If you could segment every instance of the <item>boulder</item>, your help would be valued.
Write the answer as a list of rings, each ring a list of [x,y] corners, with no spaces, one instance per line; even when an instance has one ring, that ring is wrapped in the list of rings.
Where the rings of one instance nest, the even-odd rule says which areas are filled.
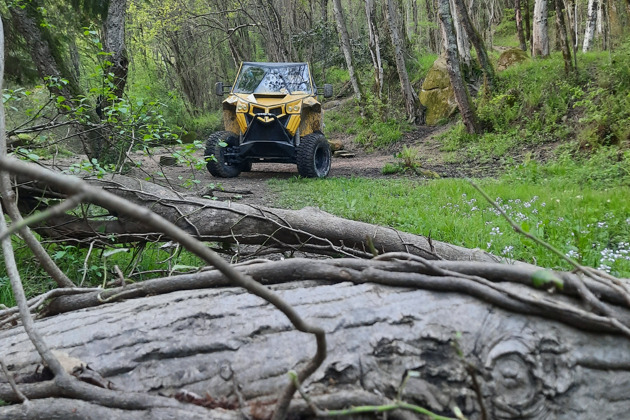
[[[434,63],[432,67],[429,71],[423,83],[419,97],[420,101],[426,108],[426,125],[437,125],[440,121],[453,115],[457,108],[454,93],[452,88],[447,70],[445,57],[441,55]]]
[[[342,150],[344,148],[343,143],[341,139],[328,139],[328,142],[330,146],[331,151],[333,152]]]
[[[511,66],[515,64],[520,63],[529,59],[529,55],[524,51],[520,49],[516,48],[512,48],[505,51],[501,54],[498,60],[497,67],[498,71],[502,71]]]

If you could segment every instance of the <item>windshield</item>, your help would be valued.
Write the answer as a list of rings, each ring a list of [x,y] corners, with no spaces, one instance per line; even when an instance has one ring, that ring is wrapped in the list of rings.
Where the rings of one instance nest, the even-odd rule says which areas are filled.
[[[248,63],[243,65],[240,72],[233,89],[233,93],[258,94],[292,94],[297,92],[304,93],[312,93],[308,67],[307,63],[295,64],[287,64],[286,66],[268,65],[257,63]]]

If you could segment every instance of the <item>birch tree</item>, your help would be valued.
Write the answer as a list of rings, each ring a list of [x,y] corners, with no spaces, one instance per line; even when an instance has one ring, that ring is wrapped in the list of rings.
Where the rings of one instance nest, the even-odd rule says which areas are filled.
[[[547,0],[535,0],[534,14],[532,48],[532,57],[545,57],[549,56],[548,18],[548,4]]]
[[[598,7],[598,0],[589,0],[588,5],[586,26],[584,38],[582,51],[587,52],[591,49],[597,23]]]

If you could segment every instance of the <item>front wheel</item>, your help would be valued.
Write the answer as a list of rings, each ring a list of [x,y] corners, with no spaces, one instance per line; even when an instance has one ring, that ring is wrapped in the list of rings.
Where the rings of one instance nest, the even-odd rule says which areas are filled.
[[[322,178],[327,176],[331,167],[331,151],[328,142],[322,133],[316,132],[302,137],[297,152],[297,165],[299,174],[304,177],[313,178]]]
[[[225,131],[221,131],[213,134],[207,139],[206,143],[205,158],[207,162],[207,168],[211,175],[215,177],[228,178],[237,177],[240,173],[242,168],[238,165],[232,165],[227,163],[225,158],[226,148],[238,145],[238,136],[231,132]]]

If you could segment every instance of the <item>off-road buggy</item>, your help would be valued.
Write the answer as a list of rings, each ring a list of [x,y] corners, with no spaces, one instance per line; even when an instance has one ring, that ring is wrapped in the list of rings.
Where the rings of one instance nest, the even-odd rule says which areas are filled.
[[[205,154],[209,172],[216,177],[236,177],[242,172],[251,170],[252,162],[296,163],[299,174],[305,177],[326,177],[331,167],[331,153],[329,145],[322,132],[323,125],[321,103],[317,100],[318,90],[313,83],[308,63],[271,63],[243,62],[233,86],[228,87],[219,82],[215,86],[217,95],[230,94],[223,102],[223,116],[225,131],[216,132],[207,139]],[[323,97],[332,97],[332,85],[324,85]]]

